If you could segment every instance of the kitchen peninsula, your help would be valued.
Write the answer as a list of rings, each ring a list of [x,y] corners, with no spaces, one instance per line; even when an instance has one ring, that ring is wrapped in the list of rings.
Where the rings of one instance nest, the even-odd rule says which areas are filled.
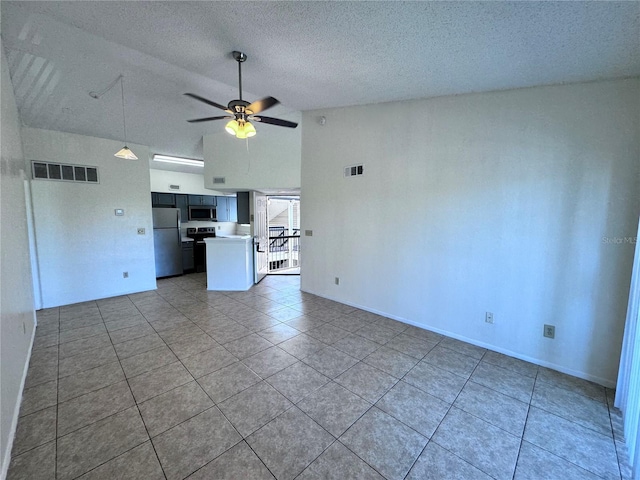
[[[230,235],[226,236],[219,236],[205,239],[206,251],[207,289],[217,291],[245,291],[250,289],[254,282],[253,267],[253,244],[251,235]]]

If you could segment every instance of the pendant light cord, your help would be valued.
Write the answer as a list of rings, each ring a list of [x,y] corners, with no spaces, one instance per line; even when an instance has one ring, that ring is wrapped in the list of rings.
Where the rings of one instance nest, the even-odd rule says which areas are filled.
[[[122,109],[123,115],[123,126],[124,140],[125,148],[127,145],[126,124],[125,108],[124,101],[124,89],[123,85],[124,81],[124,77],[121,73],[120,77],[121,85]]]

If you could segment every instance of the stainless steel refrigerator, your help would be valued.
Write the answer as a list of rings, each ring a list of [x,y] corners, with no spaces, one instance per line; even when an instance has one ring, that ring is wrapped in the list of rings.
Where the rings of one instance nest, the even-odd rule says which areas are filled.
[[[182,249],[180,225],[180,210],[173,208],[152,208],[153,220],[154,243],[155,255],[156,277],[158,278],[182,274],[183,273],[182,258]]]

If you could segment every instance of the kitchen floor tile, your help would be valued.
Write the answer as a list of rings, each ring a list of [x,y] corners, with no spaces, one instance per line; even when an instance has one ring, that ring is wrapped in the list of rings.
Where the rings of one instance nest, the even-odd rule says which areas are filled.
[[[21,417],[18,422],[14,441],[11,454],[15,456],[56,439],[57,406],[52,406],[26,416]]]
[[[115,361],[95,368],[59,379],[58,394],[58,401],[62,402],[116,383],[125,379],[124,374],[119,362]]]
[[[66,358],[60,360],[58,374],[60,378],[69,376],[107,364],[119,361],[112,344],[108,346],[97,348],[90,352]]]
[[[130,378],[178,361],[178,359],[168,347],[163,345],[161,347],[138,354],[121,360],[121,365],[127,378]]]
[[[289,366],[298,361],[296,358],[285,351],[275,346],[274,346],[242,360],[243,363],[262,378],[266,378]]]
[[[533,390],[535,379],[528,376],[521,375],[513,371],[491,364],[481,362],[474,371],[470,379],[474,382],[480,384],[526,403],[530,403]]]
[[[514,480],[539,480],[544,473],[544,478],[570,480],[596,480],[602,478],[574,464],[528,442],[523,441],[517,463]]]
[[[286,397],[293,403],[296,403],[308,395],[321,387],[330,381],[329,379],[302,362],[297,362],[292,365],[267,378],[266,381]]]
[[[297,336],[278,344],[278,347],[281,348],[297,358],[301,360],[309,356],[310,355],[319,351],[326,347],[326,345],[318,340],[303,333]]]
[[[394,377],[382,371],[362,362],[360,362],[339,376],[335,378],[336,382],[373,404],[379,400],[398,380]]]
[[[464,378],[468,378],[474,370],[479,361],[479,360],[447,348],[443,347],[442,344],[436,346],[424,357],[423,361],[444,370],[448,371]]]
[[[340,437],[340,441],[353,452],[387,478],[391,480],[403,479],[409,471],[427,443],[427,439],[387,414],[373,407]]]
[[[335,382],[330,382],[305,398],[297,404],[299,408],[324,428],[337,438],[341,435],[371,407],[371,404]]]
[[[198,378],[198,382],[213,401],[218,404],[251,386],[261,381],[261,378],[243,364],[241,362],[237,362],[202,377]]]
[[[393,349],[383,346],[363,359],[364,362],[381,370],[397,378],[401,378],[412,368],[418,363],[418,360],[412,357],[403,354]]]
[[[243,437],[246,437],[273,419],[292,405],[286,398],[269,385],[263,381],[248,388],[228,399],[218,404],[220,409]]]
[[[224,344],[224,347],[231,353],[239,359],[243,359],[273,346],[273,344],[258,335],[254,333],[238,339]]]
[[[28,451],[24,453],[13,457],[10,464],[8,473],[7,480],[56,480],[56,442],[51,442]]]
[[[278,344],[284,341],[294,337],[302,333],[291,326],[283,323],[277,323],[279,324],[270,327],[256,333],[262,337],[274,344]]]
[[[241,438],[232,426],[215,406],[159,435],[152,440],[154,446],[168,480],[174,480],[183,479],[226,451],[239,442]]]
[[[371,340],[375,342],[383,345],[399,334],[399,332],[395,331],[379,325],[371,324],[373,325],[368,325],[354,332],[358,335],[362,336]]]
[[[526,376],[534,378],[536,377],[538,370],[538,366],[534,364],[517,359],[497,352],[487,351],[485,355],[482,358],[482,362],[489,363],[517,373]]]
[[[326,347],[302,359],[305,363],[329,378],[334,378],[343,373],[357,363],[358,363],[358,360],[332,347]]]
[[[479,347],[466,342],[461,341],[453,338],[448,337],[444,337],[439,344],[441,346],[473,358],[479,361],[487,351],[485,348]]]
[[[28,389],[24,389],[20,411],[20,416],[27,415],[57,404],[57,379]]]
[[[78,478],[81,480],[102,480],[125,479],[164,480],[165,477],[159,463],[151,442],[146,442],[138,446],[90,471]]]
[[[337,440],[326,450],[297,477],[297,480],[340,480],[347,479],[370,480],[384,480],[384,478]]]
[[[420,360],[438,344],[434,342],[425,341],[403,333],[395,337],[385,344],[386,347],[391,348],[404,354]]]
[[[159,337],[157,333],[152,334],[130,340],[114,345],[114,347],[118,356],[121,360],[165,345],[165,342]]]
[[[466,379],[447,371],[443,370],[421,360],[402,380],[448,403],[453,403],[466,382]]]
[[[326,344],[331,345],[343,338],[347,336],[349,332],[332,324],[327,323],[318,327],[307,331],[306,334]]]
[[[137,376],[129,379],[129,384],[137,403],[139,403],[184,384],[188,383],[194,379],[180,362],[176,362]]]
[[[334,438],[294,406],[248,437],[246,441],[258,456],[278,479],[291,480],[299,474],[333,442]]]
[[[182,359],[182,362],[187,368],[194,378],[198,378],[236,362],[237,358],[230,353],[222,346],[217,346],[210,349]]]
[[[448,478],[452,479],[469,480],[492,480],[492,477],[486,474],[472,465],[431,441],[426,447],[408,474],[405,480],[439,480]]]
[[[92,352],[94,349],[111,345],[111,339],[107,333],[103,333],[94,336],[65,343],[59,346],[59,359],[62,360],[62,359],[76,355],[88,353]]]
[[[169,344],[169,347],[180,360],[183,360],[188,357],[212,348],[220,346],[214,339],[204,333],[199,334],[194,336],[183,338],[173,343]]]

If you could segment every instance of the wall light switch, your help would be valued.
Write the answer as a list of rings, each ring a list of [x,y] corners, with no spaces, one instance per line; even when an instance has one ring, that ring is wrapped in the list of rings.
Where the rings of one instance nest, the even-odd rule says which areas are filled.
[[[124,209],[115,209],[115,215],[118,216],[124,216]]]

